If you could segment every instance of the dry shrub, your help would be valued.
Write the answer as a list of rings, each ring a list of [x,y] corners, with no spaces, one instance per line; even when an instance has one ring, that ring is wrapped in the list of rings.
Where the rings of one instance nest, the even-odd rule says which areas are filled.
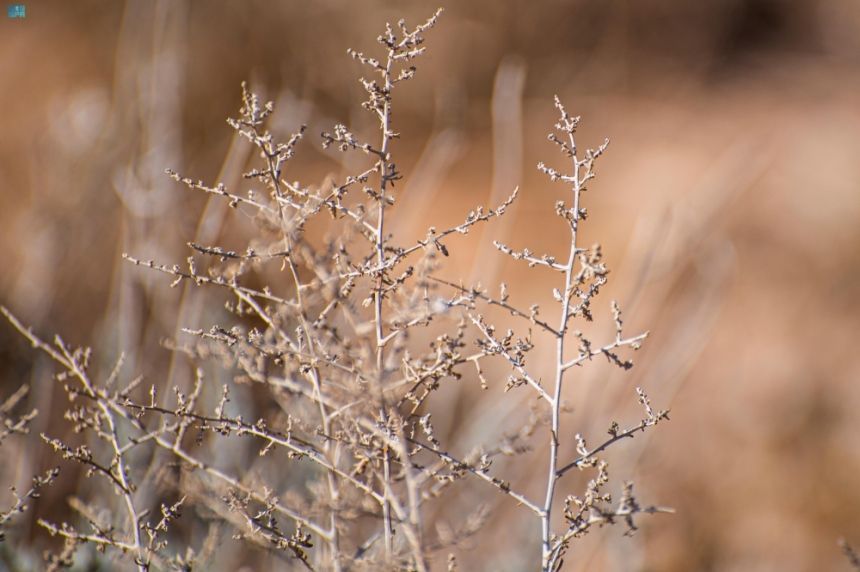
[[[438,13],[416,28],[388,25],[380,37],[381,57],[348,51],[364,68],[365,109],[379,125],[375,142],[340,124],[322,135],[322,147],[365,156],[365,166],[347,178],[311,187],[294,180],[289,169],[304,137],[304,128],[282,143],[265,126],[274,109],[243,86],[241,111],[229,124],[258,153],[259,163],[244,175],[257,189],[244,194],[168,172],[178,183],[226,202],[255,229],[240,248],[190,241],[187,264],[167,264],[126,255],[128,262],[168,275],[171,287],[203,289],[205,328],[191,328],[167,345],[194,368],[190,379],[172,371],[161,380],[127,373],[122,356],[102,375],[89,348],[74,348],[58,337],[49,345],[3,307],[2,312],[27,339],[61,366],[56,378],[70,399],[65,418],[76,436],[42,437],[61,457],[79,464],[99,483],[88,497],[71,499],[72,523],[39,522],[50,534],[63,538],[63,549],[46,557],[50,568],[72,566],[81,553],[104,553],[119,566],[184,570],[226,566],[223,554],[244,543],[220,543],[223,533],[307,569],[405,569],[456,568],[456,552],[481,541],[481,529],[500,498],[530,516],[533,542],[522,547],[542,570],[560,570],[573,540],[602,525],[620,523],[634,532],[636,514],[666,510],[639,504],[630,484],[610,481],[605,449],[666,419],[667,412],[653,409],[641,388],[636,391],[645,415],[630,425],[607,420],[608,436],[587,441],[566,413],[562,390],[578,369],[599,358],[625,370],[633,366],[627,353],[638,348],[648,334],[625,335],[619,305],[610,304],[613,334],[605,341],[589,323],[599,311],[591,306],[609,275],[598,246],[583,247],[578,230],[588,215],[582,199],[609,140],[594,149],[580,149],[575,136],[579,121],[555,98],[559,119],[549,137],[568,163],[564,171],[540,164],[537,169],[568,188],[568,199],[555,204],[555,213],[570,235],[557,256],[493,243],[501,255],[556,278],[553,310],[515,304],[505,283],[492,290],[439,277],[440,264],[471,229],[506,214],[524,194],[515,190],[499,205],[469,212],[460,224],[442,230],[431,227],[417,243],[397,244],[389,229],[398,215],[396,184],[402,177],[394,157],[394,110],[400,84],[412,79]],[[477,444],[436,431],[434,394],[453,384],[473,383],[515,401],[523,423],[486,428],[493,439]],[[517,464],[537,466],[546,488],[536,494],[518,490],[505,476]],[[55,469],[37,479],[0,519],[3,526],[59,474]],[[7,435],[25,431],[35,412],[11,416],[21,396],[16,394],[2,407]],[[475,484],[493,492],[493,504],[462,493]],[[575,471],[587,476],[579,493],[561,478]],[[520,324],[503,332],[493,317],[500,312]],[[548,348],[549,364],[533,358],[536,347]],[[476,502],[447,506],[454,497]]]

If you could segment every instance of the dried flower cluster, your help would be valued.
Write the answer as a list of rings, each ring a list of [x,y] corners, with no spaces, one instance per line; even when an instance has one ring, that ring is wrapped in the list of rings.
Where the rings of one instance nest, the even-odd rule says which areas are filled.
[[[608,278],[599,247],[583,248],[577,238],[586,214],[581,198],[607,145],[580,152],[575,138],[578,121],[555,99],[560,118],[550,138],[571,165],[567,174],[541,164],[538,169],[569,188],[569,200],[556,203],[555,211],[570,233],[564,256],[541,255],[495,243],[502,254],[557,274],[555,318],[544,318],[537,305],[522,309],[511,302],[505,283],[496,297],[480,286],[450,282],[435,275],[440,255],[448,256],[454,237],[505,213],[517,199],[517,191],[494,209],[477,208],[451,229],[431,229],[416,244],[396,245],[387,226],[397,199],[395,186],[402,176],[391,152],[397,133],[392,114],[398,86],[415,76],[415,62],[424,52],[424,36],[436,24],[438,13],[414,29],[401,22],[379,35],[382,57],[349,52],[368,72],[361,82],[368,96],[363,106],[379,124],[379,140],[368,142],[342,124],[322,134],[322,146],[367,155],[366,168],[325,188],[313,188],[287,178],[287,168],[304,136],[304,128],[285,142],[277,142],[265,125],[274,108],[244,88],[239,116],[228,123],[259,152],[260,164],[244,175],[259,188],[244,195],[168,173],[187,188],[218,196],[257,225],[258,233],[241,249],[189,242],[191,253],[184,266],[124,258],[168,275],[174,287],[185,282],[224,293],[227,322],[186,331],[191,342],[173,342],[196,367],[194,383],[169,387],[141,376],[126,380],[121,359],[103,380],[91,373],[91,350],[42,341],[4,308],[3,313],[23,335],[62,367],[57,377],[69,397],[68,424],[82,439],[43,437],[62,458],[75,461],[117,494],[89,501],[73,500],[77,523],[40,523],[66,547],[48,560],[52,568],[70,565],[76,550],[84,544],[109,552],[141,571],[157,569],[189,570],[210,558],[221,527],[228,527],[234,537],[283,555],[311,570],[378,569],[426,570],[446,558],[450,570],[457,566],[451,549],[483,527],[487,511],[473,506],[454,530],[428,530],[425,514],[464,478],[483,483],[533,515],[542,571],[559,570],[572,541],[596,526],[621,522],[634,531],[634,515],[662,510],[638,504],[629,483],[612,499],[607,462],[599,456],[610,446],[667,418],[667,411],[654,411],[643,391],[636,389],[645,417],[627,428],[612,422],[606,439],[595,446],[561,428],[563,386],[578,368],[599,357],[627,370],[633,364],[621,352],[637,349],[647,334],[625,336],[619,306],[611,305],[616,334],[608,341],[594,342],[572,326],[578,320],[593,320],[592,302]],[[529,424],[513,435],[499,435],[499,442],[457,453],[459,443],[445,443],[434,428],[431,397],[437,389],[463,378],[476,378],[489,391],[511,391],[510,400],[530,391],[538,402]],[[545,462],[545,495],[532,499],[496,473],[494,459],[535,450]],[[554,341],[553,377],[544,381],[530,366],[529,357],[539,338]],[[584,492],[574,496],[558,485],[562,476],[575,469],[594,473]],[[527,332],[500,331],[482,310],[494,306],[510,314]],[[0,409],[7,433],[24,430],[34,413],[11,419],[15,397]],[[57,474],[51,471],[0,517],[0,527]],[[229,459],[235,441],[254,448],[260,458]],[[327,239],[312,239],[306,231],[310,222],[327,218]],[[512,372],[501,382],[488,373],[488,363],[499,359]],[[196,538],[182,520],[208,523],[208,533]],[[264,404],[248,406],[248,395]]]

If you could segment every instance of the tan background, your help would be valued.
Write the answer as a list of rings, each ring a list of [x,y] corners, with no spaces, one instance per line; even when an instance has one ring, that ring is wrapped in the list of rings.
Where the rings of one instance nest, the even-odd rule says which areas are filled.
[[[512,1],[451,1],[395,119],[404,139],[396,147],[404,173],[397,231],[404,237],[457,221],[465,211],[521,185],[524,197],[507,220],[454,244],[448,273],[495,284],[504,276],[515,299],[548,302],[551,288],[519,266],[494,260],[478,243],[496,239],[541,252],[561,244],[565,233],[550,214],[559,194],[532,168],[539,159],[559,164],[544,136],[554,118],[551,99],[556,92],[584,122],[580,137],[593,146],[609,135],[613,143],[585,200],[590,214],[586,237],[603,244],[612,273],[610,290],[596,306],[606,320],[610,295],[626,306],[628,326],[653,331],[635,369],[624,376],[597,366],[570,386],[571,421],[598,437],[609,418],[636,420],[633,386],[643,384],[657,407],[672,407],[671,422],[613,452],[613,475],[634,478],[642,498],[675,507],[676,515],[647,518],[633,540],[612,529],[575,546],[569,559],[574,570],[848,570],[835,542],[842,535],[860,545],[860,448],[857,425],[860,366],[855,338],[860,324],[860,99],[860,6],[850,0]],[[74,2],[28,1],[25,21],[0,20],[0,301],[45,335],[56,332],[74,343],[94,345],[107,363],[123,348],[141,372],[167,361],[158,341],[175,330],[175,294],[164,279],[129,270],[119,261],[122,251],[171,263],[185,259],[184,244],[196,227],[205,203],[162,175],[168,166],[196,179],[234,183],[249,151],[232,145],[225,117],[236,115],[242,79],[277,103],[273,130],[285,134],[302,122],[310,125],[294,176],[310,183],[345,168],[319,149],[317,134],[338,120],[366,130],[355,66],[345,48],[370,49],[385,20],[424,19],[434,6],[418,1]],[[31,404],[43,411],[61,412],[66,400],[49,379],[50,369],[6,326],[0,324],[0,391],[5,397],[23,382],[32,382]],[[501,509],[487,540],[463,552],[465,570],[524,570],[532,547],[520,545],[523,512]],[[4,443],[3,483],[25,483],[34,471],[57,463],[37,440]],[[64,498],[86,490],[86,481],[63,479],[35,508],[35,515],[56,513]],[[474,391],[462,391],[450,431],[481,419]],[[33,535],[15,540],[38,555],[44,541],[27,517]],[[61,431],[63,424],[43,414],[33,431]]]

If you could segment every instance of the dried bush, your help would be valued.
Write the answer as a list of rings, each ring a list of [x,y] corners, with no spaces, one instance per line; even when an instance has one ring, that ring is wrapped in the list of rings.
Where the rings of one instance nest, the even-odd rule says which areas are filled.
[[[572,541],[595,527],[620,522],[633,532],[636,514],[664,510],[640,505],[627,482],[614,499],[604,450],[668,417],[652,408],[644,392],[636,389],[645,416],[630,426],[609,422],[608,436],[594,446],[563,425],[563,390],[573,372],[599,357],[625,370],[633,365],[621,352],[638,349],[647,334],[624,335],[619,305],[611,303],[614,336],[598,343],[572,325],[593,320],[592,302],[608,279],[599,246],[582,247],[578,232],[587,215],[581,199],[609,142],[581,152],[575,139],[579,118],[570,116],[557,98],[558,121],[550,137],[569,164],[569,173],[540,164],[540,171],[569,188],[569,199],[555,204],[555,213],[570,232],[561,257],[495,244],[501,253],[557,278],[555,318],[544,318],[538,305],[516,306],[503,283],[496,296],[478,284],[458,283],[438,277],[439,263],[473,227],[504,215],[517,201],[518,191],[493,209],[475,208],[460,224],[444,230],[431,229],[416,244],[398,245],[388,230],[402,176],[393,156],[395,93],[417,71],[413,63],[424,53],[424,34],[436,24],[438,13],[412,30],[402,21],[379,36],[382,57],[348,51],[367,70],[365,110],[379,123],[379,141],[369,142],[342,124],[321,135],[323,147],[367,156],[365,168],[341,181],[313,188],[287,179],[286,168],[304,137],[304,128],[282,143],[265,126],[274,109],[243,86],[241,111],[229,124],[259,152],[260,164],[244,175],[259,188],[244,195],[168,172],[189,189],[220,197],[257,229],[241,249],[188,242],[192,252],[184,266],[124,258],[170,276],[174,288],[185,283],[218,292],[223,309],[209,303],[208,328],[185,330],[189,336],[168,345],[195,365],[194,380],[127,378],[121,357],[107,376],[93,374],[91,350],[44,342],[3,307],[2,312],[31,343],[61,366],[56,378],[71,400],[65,417],[77,437],[42,437],[60,456],[84,466],[103,492],[69,503],[77,515],[75,523],[39,522],[49,533],[63,538],[63,550],[48,557],[49,568],[69,566],[84,545],[139,570],[213,568],[221,531],[311,569],[431,569],[431,563],[456,568],[455,550],[473,536],[478,541],[489,510],[480,504],[457,507],[458,523],[450,528],[431,518],[463,482],[479,482],[534,517],[535,568],[559,570]],[[474,445],[436,435],[432,395],[443,387],[472,380],[489,392],[508,392],[528,413],[528,422],[515,432],[499,427],[496,442]],[[497,461],[507,456],[544,464],[545,490],[537,499],[507,482]],[[52,470],[0,517],[1,526],[55,477]],[[574,495],[559,480],[574,469],[590,476],[584,491]],[[525,331],[500,331],[489,316],[491,308],[509,314]],[[532,363],[532,351],[543,343],[555,345],[552,365]],[[6,433],[23,431],[35,412],[5,421]],[[511,372],[503,381],[494,372],[500,363]],[[13,397],[0,411],[6,417],[17,401]]]

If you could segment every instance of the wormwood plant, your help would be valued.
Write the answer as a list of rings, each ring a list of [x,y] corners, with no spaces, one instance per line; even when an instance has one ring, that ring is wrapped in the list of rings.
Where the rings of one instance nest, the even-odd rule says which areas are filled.
[[[384,29],[379,57],[348,51],[366,69],[364,109],[379,123],[378,139],[367,141],[340,124],[322,135],[322,146],[367,156],[364,169],[326,187],[307,187],[287,176],[287,167],[304,135],[304,128],[285,142],[276,141],[265,125],[274,108],[243,87],[240,115],[228,123],[259,152],[260,164],[244,175],[258,187],[244,195],[168,172],[180,184],[223,200],[254,222],[258,231],[242,249],[191,242],[186,265],[144,261],[125,254],[126,260],[170,276],[174,287],[184,283],[221,292],[229,314],[214,310],[206,315],[227,321],[185,330],[191,342],[174,342],[197,368],[193,384],[168,386],[139,376],[127,381],[121,359],[104,379],[91,372],[91,350],[42,341],[5,308],[1,311],[28,340],[62,367],[57,377],[71,400],[65,417],[84,444],[70,445],[65,438],[42,436],[63,458],[75,461],[117,494],[73,501],[77,523],[39,523],[66,542],[64,551],[50,557],[50,567],[68,566],[83,544],[108,552],[139,570],[209,568],[222,526],[237,538],[313,570],[379,569],[428,570],[470,535],[479,543],[487,512],[466,506],[453,533],[430,528],[428,515],[469,479],[484,485],[534,518],[535,569],[559,570],[572,541],[597,526],[621,522],[634,531],[634,515],[661,510],[639,505],[628,482],[613,500],[607,464],[600,456],[610,446],[665,419],[668,412],[653,410],[643,391],[636,389],[645,413],[641,421],[625,428],[613,422],[605,439],[594,447],[562,425],[563,389],[580,367],[600,357],[625,370],[633,365],[619,352],[638,348],[647,334],[625,336],[619,306],[610,305],[616,332],[607,342],[593,342],[572,326],[578,320],[592,321],[592,302],[608,278],[599,247],[583,248],[578,235],[586,214],[581,198],[608,143],[580,152],[575,139],[579,118],[570,116],[556,97],[559,119],[550,138],[570,165],[566,173],[540,163],[539,170],[569,189],[568,199],[555,204],[555,213],[570,234],[561,256],[541,255],[496,243],[499,252],[556,276],[554,318],[544,318],[537,305],[522,309],[512,302],[503,283],[497,296],[481,287],[439,279],[437,269],[458,235],[507,212],[518,198],[517,190],[497,208],[475,208],[459,225],[443,230],[431,229],[414,244],[396,244],[387,227],[398,200],[393,107],[398,87],[415,76],[414,62],[424,53],[424,34],[436,24],[438,13],[411,30],[403,21]],[[489,392],[510,392],[508,399],[537,401],[529,425],[512,435],[499,428],[499,442],[468,449],[434,431],[432,394],[447,384],[465,383],[474,378]],[[543,464],[544,494],[534,498],[504,479],[494,461],[505,455],[532,454]],[[550,378],[543,377],[528,359],[540,338],[555,344]],[[528,333],[498,330],[484,311],[493,306],[509,314]],[[575,469],[593,475],[584,490],[577,495],[560,479]],[[313,239],[305,229],[316,219],[327,219],[327,239]],[[500,360],[512,373],[503,381],[488,373],[491,360]],[[21,431],[30,414],[7,424],[7,431]],[[35,481],[35,490],[56,476],[52,473]],[[210,542],[192,532],[208,526]],[[20,499],[0,524],[24,506]]]

